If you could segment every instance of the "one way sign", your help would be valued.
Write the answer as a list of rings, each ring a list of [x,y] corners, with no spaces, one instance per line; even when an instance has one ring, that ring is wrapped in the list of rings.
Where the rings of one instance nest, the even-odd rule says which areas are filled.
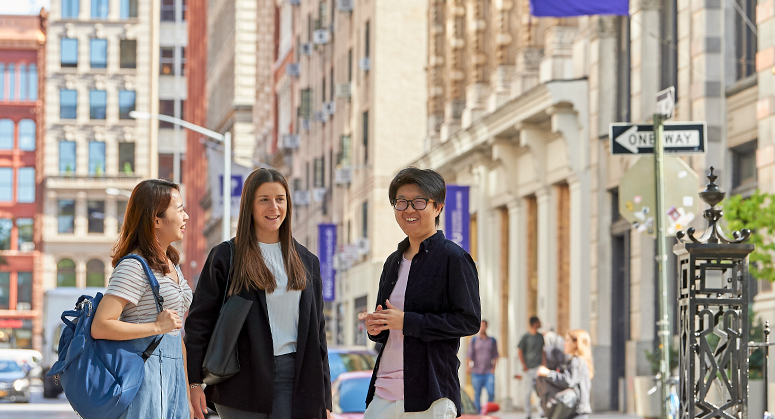
[[[621,123],[612,123],[609,128],[609,137],[611,141],[611,155],[632,154],[652,154],[655,140],[653,125]],[[705,153],[707,127],[705,122],[676,122],[664,124],[664,153],[669,154],[700,154]]]

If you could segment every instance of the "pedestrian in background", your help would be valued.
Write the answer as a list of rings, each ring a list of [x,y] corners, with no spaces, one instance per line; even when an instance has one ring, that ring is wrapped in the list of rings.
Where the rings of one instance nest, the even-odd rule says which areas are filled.
[[[326,418],[331,411],[332,399],[323,310],[322,283],[318,258],[293,239],[291,227],[292,207],[291,197],[286,179],[275,169],[260,168],[249,175],[243,188],[236,236],[233,241],[235,251],[233,261],[229,242],[223,242],[212,249],[203,268],[185,326],[192,403],[197,418],[204,419],[206,401],[214,403],[219,416],[224,419],[243,418],[261,419]],[[237,341],[240,370],[236,375],[218,384],[202,389],[202,364],[225,294],[241,296],[253,302]],[[233,270],[228,291],[226,285],[231,263]]]
[[[588,332],[578,329],[569,331],[565,337],[564,348],[565,354],[569,356],[569,360],[557,371],[553,371],[543,366],[538,368],[538,376],[549,384],[560,390],[555,397],[547,402],[547,418],[552,419],[564,419],[569,418],[588,419],[591,409],[590,399],[591,379],[594,375],[594,369],[591,350],[591,340]],[[571,397],[559,396],[563,392],[573,391]],[[573,401],[575,395],[575,401],[573,406],[568,406],[569,402],[563,400]],[[554,412],[555,408],[558,413]]]
[[[523,367],[524,373],[524,383],[526,387],[525,394],[525,410],[528,419],[531,417],[532,409],[532,394],[535,388],[535,381],[539,367],[545,365],[544,352],[544,337],[539,331],[541,323],[538,317],[532,316],[529,320],[529,331],[523,335],[518,345],[518,349],[519,357]]]
[[[558,334],[550,327],[543,335],[544,337],[544,357],[545,361],[544,365],[550,370],[554,370],[558,368],[566,362],[566,357],[564,351],[564,338]]]
[[[467,372],[471,375],[471,379],[474,390],[473,401],[478,412],[482,411],[480,403],[482,389],[485,387],[488,395],[488,402],[493,402],[495,393],[495,378],[494,373],[498,358],[497,342],[495,338],[487,335],[487,330],[488,322],[482,319],[479,332],[471,340],[469,344],[468,353]]]
[[[145,351],[158,334],[163,336],[159,344],[144,364],[144,380],[137,394],[120,418],[127,419],[167,418],[178,419],[194,417],[189,400],[185,362],[186,349],[181,337],[182,318],[192,302],[192,292],[178,265],[180,257],[178,251],[170,244],[183,239],[187,218],[178,184],[165,180],[153,179],[140,182],[131,193],[119,237],[113,247],[112,260],[114,267],[108,286],[94,316],[91,332],[93,339],[130,340],[139,354]],[[159,282],[159,294],[163,301],[163,311],[158,312],[152,289],[141,262],[134,259],[119,261],[128,254],[136,254],[144,258]]]
[[[375,366],[366,401],[365,419],[406,418],[450,419],[459,416],[461,395],[458,374],[460,363],[457,356],[461,337],[472,335],[479,330],[481,320],[478,276],[475,264],[467,252],[436,230],[445,201],[446,187],[444,180],[437,172],[409,167],[399,172],[389,185],[389,200],[394,209],[395,219],[407,237],[387,259],[380,278],[376,309],[373,313],[363,316],[370,339],[383,345]]]

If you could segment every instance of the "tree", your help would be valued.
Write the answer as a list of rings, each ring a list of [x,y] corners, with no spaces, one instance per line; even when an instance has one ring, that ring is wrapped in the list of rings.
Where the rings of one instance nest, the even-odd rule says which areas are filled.
[[[753,232],[747,243],[755,244],[756,248],[749,256],[749,271],[757,279],[775,282],[775,267],[773,263],[773,255],[775,255],[775,241],[773,237],[774,231],[770,231],[775,225],[775,195],[758,191],[746,198],[740,195],[730,196],[722,205],[728,231],[737,231],[747,228]],[[732,234],[727,234],[729,238]]]

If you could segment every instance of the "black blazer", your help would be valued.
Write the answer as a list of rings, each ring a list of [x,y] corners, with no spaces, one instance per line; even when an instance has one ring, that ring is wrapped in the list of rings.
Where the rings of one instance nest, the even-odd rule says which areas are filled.
[[[307,272],[307,287],[300,293],[299,316],[292,418],[326,418],[326,409],[332,409],[331,385],[327,351],[325,320],[323,313],[322,283],[318,258],[297,242],[296,248]],[[266,293],[262,290],[243,290],[239,295],[254,302],[238,339],[238,348],[240,372],[228,380],[204,389],[208,402],[216,403],[245,411],[270,414],[273,410],[274,353],[266,302]],[[227,242],[223,242],[212,249],[203,268],[185,324],[185,339],[187,354],[187,369],[190,383],[202,383],[201,368],[210,337],[219,313],[228,275],[231,252]]]
[[[442,231],[438,232],[421,243],[419,251],[412,260],[405,296],[403,333],[404,337],[404,407],[406,412],[421,412],[427,410],[433,402],[441,398],[447,398],[455,403],[459,417],[461,414],[461,400],[458,372],[460,364],[457,355],[461,337],[474,335],[480,329],[481,312],[477,269],[470,255],[454,242],[446,240]],[[406,238],[387,259],[380,279],[377,304],[384,307],[397,282],[399,269],[403,254],[410,245]],[[369,335],[369,339],[383,344],[374,369],[366,403],[370,403],[374,397],[376,378],[384,346],[389,336],[389,331],[384,331],[376,336]]]

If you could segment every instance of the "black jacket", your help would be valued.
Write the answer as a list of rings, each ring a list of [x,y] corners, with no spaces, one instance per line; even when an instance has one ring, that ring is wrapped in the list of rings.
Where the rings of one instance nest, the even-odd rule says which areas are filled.
[[[473,335],[479,331],[481,318],[478,275],[475,264],[468,253],[452,241],[446,240],[442,232],[439,232],[422,242],[418,253],[412,260],[404,303],[404,407],[406,412],[419,412],[427,410],[433,402],[441,398],[448,398],[454,402],[459,417],[461,413],[460,388],[458,373],[460,362],[457,356],[461,337]],[[408,238],[399,244],[398,250],[387,258],[380,279],[377,304],[384,307],[397,282],[402,255],[409,246]],[[376,336],[369,335],[370,339],[383,344],[375,366],[367,398],[367,405],[372,401],[375,391],[375,383],[384,346],[389,336],[389,331],[384,331]]]
[[[307,287],[300,293],[299,316],[295,375],[292,418],[326,418],[325,410],[332,408],[332,399],[323,308],[322,285],[318,258],[297,242],[296,248],[307,272]],[[271,414],[273,402],[274,358],[272,338],[266,304],[266,293],[262,290],[243,290],[239,295],[254,302],[238,339],[238,352],[241,369],[237,375],[221,383],[204,389],[208,402],[216,403],[245,411]],[[212,331],[219,314],[230,263],[230,248],[226,241],[212,248],[203,268],[185,324],[185,339],[187,355],[189,382],[202,383],[201,367]]]

